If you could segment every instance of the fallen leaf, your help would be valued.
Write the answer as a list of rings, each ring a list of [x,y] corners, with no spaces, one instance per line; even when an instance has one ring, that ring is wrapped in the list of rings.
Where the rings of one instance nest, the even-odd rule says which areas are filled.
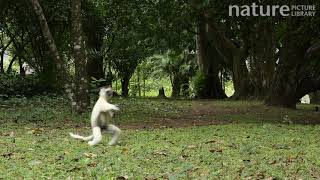
[[[96,158],[98,156],[96,154],[90,153],[84,153],[85,156],[89,158]]]
[[[10,158],[15,155],[13,154],[15,153],[10,152],[8,153],[1,154],[1,156],[3,156],[5,158]]]
[[[187,159],[189,156],[184,154],[180,156],[180,159],[183,160]]]
[[[264,179],[266,180],[275,180],[277,178],[269,177],[267,178]]]
[[[126,154],[124,155],[128,154],[129,150],[127,147],[124,147],[122,150],[122,154]]]
[[[231,148],[237,148],[236,144],[233,143],[231,144],[226,145]]]
[[[76,157],[71,160],[72,161],[78,162],[80,159],[80,157]]]
[[[34,134],[38,135],[45,131],[44,128],[37,128],[27,131],[28,134]]]
[[[214,143],[218,142],[215,140],[211,140],[209,141],[208,141],[204,144]]]
[[[157,151],[157,152],[152,153],[155,155],[162,155],[166,156],[168,155],[164,152]]]
[[[274,160],[272,161],[270,161],[269,164],[274,164],[278,161]]]
[[[81,168],[77,166],[73,167],[66,171],[68,172],[72,172],[81,170]]]
[[[197,147],[198,146],[192,145],[187,146],[188,149],[193,149]]]
[[[97,163],[96,162],[92,162],[92,163],[87,164],[87,166],[92,167],[96,167]]]
[[[55,160],[58,161],[65,159],[64,158],[64,156],[60,155],[56,157]]]
[[[13,131],[9,132],[1,133],[1,136],[7,136],[14,137],[14,132]]]
[[[210,149],[209,151],[212,153],[219,152],[217,153],[222,153],[223,149]]]

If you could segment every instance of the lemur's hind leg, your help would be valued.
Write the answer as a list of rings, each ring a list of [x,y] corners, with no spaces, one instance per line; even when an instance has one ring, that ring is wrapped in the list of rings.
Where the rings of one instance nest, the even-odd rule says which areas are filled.
[[[108,144],[111,145],[117,144],[116,143],[120,135],[121,131],[118,127],[112,124],[109,124],[107,129],[107,133],[108,132],[112,134],[112,138]]]
[[[101,128],[99,127],[93,127],[93,140],[89,141],[88,144],[92,146],[98,144],[102,139]]]

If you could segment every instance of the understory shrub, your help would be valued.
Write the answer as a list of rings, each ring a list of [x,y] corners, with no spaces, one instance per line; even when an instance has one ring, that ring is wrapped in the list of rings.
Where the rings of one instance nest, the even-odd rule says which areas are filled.
[[[197,97],[198,97],[202,95],[203,94],[205,94],[206,89],[206,85],[208,80],[205,75],[201,72],[197,72],[196,76],[193,79],[193,90],[196,98]]]
[[[40,78],[37,77],[39,76],[34,75],[30,75],[23,77],[19,75],[13,74],[1,74],[0,77],[0,98],[7,98],[15,96],[23,96],[30,97],[34,95],[36,95],[50,93],[57,91],[54,88],[50,87],[49,88],[47,84],[41,82]]]

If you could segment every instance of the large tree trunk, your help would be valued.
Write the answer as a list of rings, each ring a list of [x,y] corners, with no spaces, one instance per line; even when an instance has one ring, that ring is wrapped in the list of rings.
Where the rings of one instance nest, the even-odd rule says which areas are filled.
[[[130,76],[124,76],[121,80],[121,84],[122,88],[121,86],[122,90],[121,95],[124,97],[128,97],[129,93],[129,88],[128,88],[129,86]]]
[[[180,95],[181,84],[180,77],[176,76],[178,75],[173,75],[172,82],[172,92],[171,97],[179,97]]]
[[[19,56],[15,55],[10,62],[7,69],[6,73],[8,74],[12,72],[12,68],[13,64],[18,57]]]
[[[0,74],[4,73],[4,57],[6,49],[6,48],[2,49],[1,48],[0,57]]]
[[[46,20],[45,16],[41,7],[38,1],[39,0],[29,0],[31,3],[33,9],[39,21],[40,27],[47,45],[48,45],[50,53],[56,65],[57,69],[59,72],[57,77],[59,81],[57,82],[61,82],[63,85],[68,86],[69,86],[67,80],[68,82],[68,75],[63,61],[61,58],[55,43],[55,41],[53,38]]]
[[[218,75],[219,73],[219,62],[221,58],[218,53],[216,49],[209,43],[208,34],[208,30],[207,25],[204,19],[200,19],[198,30],[198,34],[196,39],[197,43],[197,55],[199,67],[200,72],[204,75],[206,80],[204,82],[204,89],[203,91],[199,91],[197,95],[200,98],[209,98],[218,99],[225,98],[227,97],[222,87],[222,85]]]
[[[264,98],[267,95],[268,89],[270,86],[275,69],[275,64],[276,60],[275,55],[276,49],[275,45],[276,45],[275,39],[273,34],[273,30],[274,26],[273,23],[266,22],[262,22],[257,24],[257,28],[250,33],[254,34],[249,36],[251,37],[246,40],[250,42],[250,46],[248,62],[250,71],[249,76],[250,81],[252,90],[251,89],[250,95],[260,99]]]
[[[23,68],[23,63],[21,59],[22,58],[18,58],[19,68],[19,74],[21,77],[25,77],[26,73],[24,67]]]
[[[138,90],[138,94],[140,98],[141,96],[141,90],[140,77],[140,68],[138,68],[137,71],[137,80]]]
[[[200,71],[204,71],[204,67],[207,66],[206,57],[206,52],[205,47],[207,43],[206,42],[206,36],[205,23],[203,19],[200,19],[199,23],[198,24],[198,29],[197,27],[198,34],[196,36],[196,42],[197,56],[198,66]]]
[[[163,87],[162,87],[158,90],[159,94],[158,92],[158,97],[163,98],[167,97],[165,95],[165,91]]]
[[[1,57],[0,62],[0,74],[4,73],[4,52],[5,51],[1,52],[0,57],[1,55],[0,59]]]
[[[313,92],[320,89],[320,76],[319,72],[317,68],[313,67],[312,63],[308,62],[308,59],[304,59],[305,53],[309,45],[309,41],[303,34],[299,34],[294,31],[289,31],[284,39],[280,57],[278,65],[267,97],[265,103],[269,105],[280,106],[295,108],[297,103],[301,97],[308,93]]]
[[[0,62],[0,74],[3,73],[5,73],[4,66],[4,59],[5,53],[7,49],[13,41],[11,38],[10,40],[5,46],[1,48],[0,57],[1,55],[0,59],[1,57]]]
[[[214,53],[219,55],[222,61],[226,64],[230,66],[233,72],[233,82],[235,90],[234,98],[239,99],[237,98],[247,97],[249,93],[249,87],[248,70],[245,63],[245,58],[247,50],[246,46],[240,48],[236,47],[234,43],[223,34],[217,27],[213,20],[206,14],[204,14],[204,19],[207,24],[210,37],[210,42],[212,43],[213,47],[210,52],[214,52]],[[212,76],[218,79],[218,72],[213,70],[214,74]],[[223,90],[221,87],[219,91]],[[217,64],[213,66],[214,68]]]
[[[245,62],[241,57],[240,52],[233,52],[232,71],[233,69],[233,83],[235,92],[234,93],[233,98],[237,99],[241,98],[245,98],[248,97],[250,90],[249,82],[248,71]]]
[[[106,79],[105,84],[108,85],[112,86],[112,83],[115,77],[115,76],[112,72],[111,63],[112,62],[108,61],[106,62],[106,66],[104,70],[105,78]]]
[[[320,104],[320,90],[309,94],[310,96],[310,102],[313,104]]]
[[[73,91],[73,86],[71,83],[70,78],[63,60],[60,55],[58,50],[54,39],[49,28],[46,18],[40,5],[38,1],[39,0],[29,0],[36,15],[39,21],[40,27],[41,30],[46,43],[49,48],[49,53],[53,60],[57,70],[57,79],[61,84],[56,86],[58,86],[62,85],[71,102],[72,110],[72,111],[76,111],[76,104],[75,97]]]
[[[146,94],[146,78],[143,78],[143,95],[145,98]]]
[[[73,91],[73,86],[70,82],[70,78],[68,74],[63,60],[60,55],[54,40],[51,33],[44,14],[42,9],[38,1],[39,0],[29,0],[31,3],[33,9],[39,21],[40,27],[41,30],[47,45],[48,45],[50,54],[56,66],[58,73],[57,77],[58,81],[62,84],[71,101],[73,111],[76,111],[76,105],[77,105]]]
[[[90,102],[88,90],[88,84],[86,66],[86,55],[83,42],[81,26],[81,0],[72,0],[72,33],[74,37],[73,43],[74,45],[75,72],[76,90],[75,92],[76,96],[76,110],[78,113],[82,113],[86,111],[88,106]]]

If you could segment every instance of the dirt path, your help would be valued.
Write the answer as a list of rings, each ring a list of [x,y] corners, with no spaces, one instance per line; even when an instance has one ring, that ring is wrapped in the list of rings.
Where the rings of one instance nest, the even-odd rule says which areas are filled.
[[[154,118],[153,120],[145,122],[120,124],[119,126],[123,129],[149,129],[170,128],[199,126],[213,125],[222,124],[228,124],[228,122],[219,120],[214,118],[213,115],[217,113],[232,113],[226,111],[224,112],[221,108],[218,110],[214,108],[212,108],[212,104],[204,102],[205,103],[200,103],[200,104],[197,102],[192,104],[191,111],[189,112],[183,113],[185,114],[176,118]]]

